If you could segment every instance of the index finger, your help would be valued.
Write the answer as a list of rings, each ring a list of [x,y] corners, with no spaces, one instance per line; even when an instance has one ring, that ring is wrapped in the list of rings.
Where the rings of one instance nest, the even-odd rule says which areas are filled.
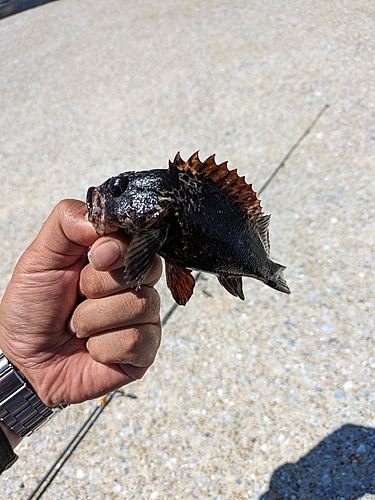
[[[131,237],[121,230],[110,235],[101,237],[93,243],[88,254],[88,259],[93,269],[97,271],[112,271],[115,280],[123,284],[122,278],[124,273],[123,268],[125,264],[125,257],[128,250]],[[152,267],[150,271],[143,282],[144,285],[152,286],[160,279],[162,268],[160,256],[156,256]],[[129,288],[124,286],[121,288]],[[120,273],[120,267],[122,270]]]
[[[93,268],[98,271],[111,271],[124,266],[125,253],[127,252],[130,241],[130,236],[123,232],[118,232],[107,236],[103,236],[93,243],[88,254],[89,261]]]
[[[102,237],[93,244],[88,255],[90,263],[81,272],[79,286],[79,290],[81,295],[88,298],[98,298],[103,297],[117,293],[132,287],[125,275],[124,266],[126,253],[128,249],[130,238],[126,234],[117,233]],[[162,268],[160,256],[156,256],[151,269],[142,284],[145,286],[153,286],[160,279]]]

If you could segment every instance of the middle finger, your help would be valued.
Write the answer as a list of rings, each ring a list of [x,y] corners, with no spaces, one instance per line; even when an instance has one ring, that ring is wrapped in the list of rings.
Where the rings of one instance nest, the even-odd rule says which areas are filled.
[[[82,302],[76,307],[71,320],[75,335],[79,338],[85,338],[94,334],[115,329],[147,323],[159,324],[159,312],[160,300],[157,292],[153,287],[144,286],[139,291],[129,290],[111,296],[107,296],[99,299],[88,299]]]

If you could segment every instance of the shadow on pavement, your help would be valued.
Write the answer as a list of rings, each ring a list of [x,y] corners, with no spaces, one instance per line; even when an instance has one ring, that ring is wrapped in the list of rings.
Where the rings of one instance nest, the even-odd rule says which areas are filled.
[[[269,490],[261,496],[261,500],[288,500],[334,499],[355,500],[361,498],[366,494],[375,494],[375,429],[348,424],[335,431],[323,440],[305,456],[296,463],[287,463],[276,470],[271,478]]]
[[[27,9],[36,7],[56,0],[0,0],[0,19],[20,12]]]

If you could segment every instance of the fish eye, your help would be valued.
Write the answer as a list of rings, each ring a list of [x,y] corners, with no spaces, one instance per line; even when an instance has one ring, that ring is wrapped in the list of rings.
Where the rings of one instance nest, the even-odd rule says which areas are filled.
[[[108,188],[111,194],[116,197],[120,196],[125,190],[128,184],[128,182],[125,178],[119,177],[114,177],[109,181]]]

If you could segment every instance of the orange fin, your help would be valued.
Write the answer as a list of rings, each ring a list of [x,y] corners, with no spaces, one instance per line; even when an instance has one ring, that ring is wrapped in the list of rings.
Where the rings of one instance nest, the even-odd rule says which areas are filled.
[[[215,155],[209,156],[203,163],[199,158],[198,152],[194,153],[185,163],[184,159],[183,161],[178,151],[173,162],[169,162],[169,168],[172,169],[176,168],[180,171],[192,173],[198,180],[206,180],[213,183],[221,190],[229,195],[234,201],[244,209],[254,221],[261,221],[263,213],[260,203],[251,185],[246,183],[245,178],[238,175],[237,170],[228,170],[226,161],[218,165],[215,161]],[[267,224],[260,224],[265,226]]]
[[[246,300],[243,292],[242,283],[242,279],[241,277],[231,276],[218,276],[218,280],[221,285],[231,294],[236,297],[238,297],[242,300]]]
[[[177,265],[167,262],[165,263],[166,273],[166,277],[167,285],[170,290],[175,301],[180,305],[186,305],[191,296],[192,296],[195,284],[195,280],[190,271]]]

